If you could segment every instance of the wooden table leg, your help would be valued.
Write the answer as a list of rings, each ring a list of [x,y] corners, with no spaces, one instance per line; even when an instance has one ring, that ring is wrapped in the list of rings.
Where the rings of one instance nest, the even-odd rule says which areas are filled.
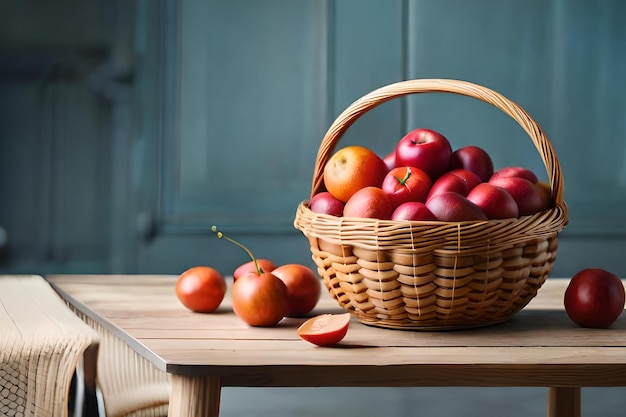
[[[581,387],[550,387],[548,395],[548,417],[581,417]]]
[[[219,412],[221,389],[220,377],[202,376],[186,376],[171,374],[171,380],[172,388],[168,411],[168,417],[219,417]]]

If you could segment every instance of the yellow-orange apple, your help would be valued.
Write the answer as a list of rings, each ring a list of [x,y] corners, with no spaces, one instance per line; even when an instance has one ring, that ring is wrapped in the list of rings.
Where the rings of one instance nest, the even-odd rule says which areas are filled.
[[[540,196],[542,201],[542,211],[551,208],[553,205],[552,193],[551,188],[549,184],[543,181],[539,180],[534,185]]]
[[[326,190],[336,198],[343,202],[347,202],[350,197],[360,189],[370,186],[380,187],[384,178],[387,173],[387,168],[384,161],[375,153],[366,147],[353,145],[345,147],[339,150],[333,154],[324,167],[323,177]]]

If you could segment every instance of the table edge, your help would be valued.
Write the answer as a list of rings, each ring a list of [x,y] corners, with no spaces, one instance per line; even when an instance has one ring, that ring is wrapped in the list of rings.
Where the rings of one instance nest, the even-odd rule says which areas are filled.
[[[58,286],[54,281],[54,276],[44,276],[45,281],[55,290],[63,300],[69,303],[83,314],[93,320],[127,345],[141,356],[151,362],[160,370],[168,372],[168,365],[166,361],[138,340],[127,333],[122,329],[103,317],[95,313],[89,308]]]

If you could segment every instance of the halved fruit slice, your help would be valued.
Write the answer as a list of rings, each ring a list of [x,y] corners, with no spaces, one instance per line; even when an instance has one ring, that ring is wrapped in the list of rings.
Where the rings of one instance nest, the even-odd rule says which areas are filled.
[[[302,339],[318,346],[328,346],[335,345],[344,338],[347,333],[351,317],[350,313],[344,313],[342,314],[322,314],[309,319],[298,328],[297,333]]]

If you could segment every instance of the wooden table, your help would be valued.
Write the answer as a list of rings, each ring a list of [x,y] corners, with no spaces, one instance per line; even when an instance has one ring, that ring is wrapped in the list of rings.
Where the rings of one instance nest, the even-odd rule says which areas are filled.
[[[228,297],[215,315],[188,312],[177,300],[174,293],[175,276],[57,276],[47,278],[58,292],[78,309],[112,331],[132,348],[171,376],[169,416],[218,416],[221,387],[316,387],[320,386],[369,387],[469,386],[476,387],[548,387],[548,415],[552,417],[580,416],[580,387],[626,386],[626,314],[609,329],[586,329],[574,325],[563,310],[563,296],[568,280],[550,278],[530,305],[506,323],[479,329],[450,332],[417,332],[381,329],[364,325],[353,319],[347,337],[336,348],[320,348],[298,339],[295,331],[303,319],[286,319],[273,328],[250,328],[233,314]],[[341,312],[334,301],[324,294],[314,313]]]

